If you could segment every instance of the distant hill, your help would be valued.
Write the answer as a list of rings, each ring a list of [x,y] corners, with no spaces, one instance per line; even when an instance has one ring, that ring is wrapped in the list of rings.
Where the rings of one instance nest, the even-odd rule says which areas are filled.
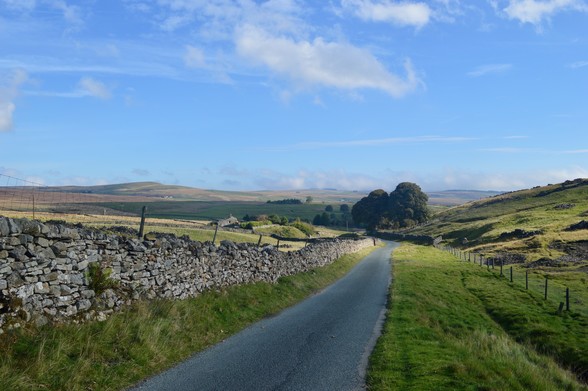
[[[435,215],[432,221],[427,225],[413,229],[410,233],[444,237],[445,242],[453,246],[488,254],[503,252],[525,253],[531,260],[543,257],[556,258],[566,254],[574,259],[588,259],[588,220],[588,191],[588,179],[577,179],[572,181],[502,194],[450,208]]]
[[[230,191],[210,190],[174,185],[166,185],[155,182],[136,182],[118,184],[91,186],[73,186],[47,187],[47,191],[79,193],[83,194],[120,196],[131,197],[142,197],[171,200],[194,201],[243,201],[262,202],[293,198],[305,201],[308,196],[312,197],[313,202],[336,203],[346,203],[353,204],[367,195],[370,191],[352,191],[329,189],[283,190],[251,191]],[[429,204],[434,205],[455,206],[471,201],[493,196],[500,193],[489,191],[459,190],[428,192]],[[104,197],[98,198],[103,201]]]
[[[429,198],[429,204],[433,205],[456,206],[472,201],[474,201],[502,194],[502,192],[494,191],[459,190],[448,190],[444,191],[426,192]]]

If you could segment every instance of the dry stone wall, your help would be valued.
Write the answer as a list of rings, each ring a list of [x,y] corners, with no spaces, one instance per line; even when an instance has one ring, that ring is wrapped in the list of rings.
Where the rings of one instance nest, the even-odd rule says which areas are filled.
[[[140,240],[80,226],[44,223],[26,219],[13,219],[0,216],[0,334],[9,328],[18,327],[30,322],[40,325],[50,322],[82,321],[93,319],[101,320],[135,300],[160,298],[181,299],[197,296],[201,292],[233,285],[260,281],[275,282],[282,276],[290,275],[328,264],[343,254],[354,252],[374,244],[373,239],[353,240],[326,240],[313,243],[298,251],[280,252],[272,246],[258,247],[252,244],[238,244],[228,241],[215,245],[209,242],[195,242],[186,237],[178,238],[172,235],[145,236],[152,240]],[[111,274],[106,278],[100,278],[100,273]]]

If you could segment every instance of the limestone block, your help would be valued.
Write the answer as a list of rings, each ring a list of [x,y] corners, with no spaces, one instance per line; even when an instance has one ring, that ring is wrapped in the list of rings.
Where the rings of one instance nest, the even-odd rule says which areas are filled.
[[[34,243],[38,245],[39,246],[46,248],[50,246],[50,241],[42,237],[36,237],[34,241]]]
[[[27,284],[19,287],[16,291],[16,296],[21,299],[24,302],[28,301],[26,300],[34,294],[34,285],[32,284]]]
[[[50,289],[49,284],[48,284],[45,282],[36,282],[34,286],[34,293],[39,294],[46,294],[50,293]]]
[[[77,310],[78,312],[85,311],[91,308],[92,304],[90,300],[84,299],[86,300],[82,300],[78,301],[77,306]]]
[[[70,277],[70,283],[72,284],[79,285],[83,285],[84,283],[82,274],[77,273],[75,274],[71,274]]]
[[[85,299],[90,299],[96,296],[94,290],[87,289],[89,290],[82,290],[81,293],[81,297],[83,297]]]
[[[89,261],[87,260],[85,260],[78,263],[77,262],[76,268],[78,271],[82,271],[86,269],[88,266]]]

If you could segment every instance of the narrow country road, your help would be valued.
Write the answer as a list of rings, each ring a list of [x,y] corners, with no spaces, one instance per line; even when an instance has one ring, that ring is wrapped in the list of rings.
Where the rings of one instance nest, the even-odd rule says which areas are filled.
[[[365,388],[365,371],[369,355],[377,338],[385,309],[390,278],[390,255],[396,243],[388,243],[386,247],[378,249],[364,259],[345,277],[321,292],[271,318],[260,321],[237,334],[165,372],[135,386],[134,391],[161,390],[186,391],[220,390],[224,391],[237,390],[306,390],[329,391],[361,390]]]

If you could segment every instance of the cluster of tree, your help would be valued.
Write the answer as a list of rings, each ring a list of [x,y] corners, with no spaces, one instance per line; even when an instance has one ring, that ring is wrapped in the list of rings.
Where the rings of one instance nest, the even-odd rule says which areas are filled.
[[[268,200],[267,203],[270,204],[292,205],[299,205],[304,203],[301,200],[297,199],[284,199],[282,200],[278,200],[274,201]]]
[[[339,207],[339,214],[335,213],[335,208],[331,205],[326,205],[325,210],[322,214],[317,214],[312,221],[313,225],[332,226],[337,226],[344,227],[353,221],[349,213],[350,209],[349,205],[345,204],[341,204]]]
[[[279,216],[274,214],[268,215],[250,216],[247,214],[242,218],[241,228],[246,229],[252,229],[260,226],[272,224],[284,226],[292,226],[301,231],[309,237],[313,236],[315,232],[313,226],[307,221],[303,221],[299,218],[293,219],[289,219],[285,216]]]
[[[242,221],[247,222],[256,223],[254,222],[259,222],[267,224],[288,225],[290,221],[287,216],[281,216],[274,214],[268,215],[250,216],[247,214],[243,217]],[[247,230],[254,226],[260,224],[251,224],[249,225],[245,224]]]
[[[430,216],[430,212],[427,205],[428,197],[421,189],[418,185],[408,182],[403,182],[398,185],[394,191],[389,194],[385,191],[381,189],[372,191],[368,196],[363,198],[352,207],[351,213],[355,224],[364,226],[368,229],[392,229],[410,227],[427,221]]]

